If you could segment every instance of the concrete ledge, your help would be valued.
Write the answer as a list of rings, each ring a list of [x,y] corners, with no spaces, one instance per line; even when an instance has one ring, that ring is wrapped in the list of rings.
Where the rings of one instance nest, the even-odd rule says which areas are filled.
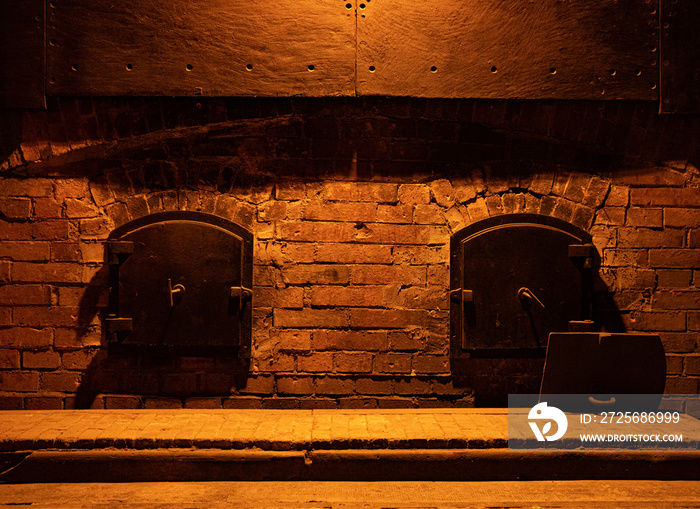
[[[700,480],[700,451],[685,452],[533,451],[526,452],[497,449],[330,450],[294,451],[172,449],[132,450],[109,449],[84,451],[52,450],[0,454],[0,464],[5,464],[5,471],[0,474],[0,483],[84,482],[114,482],[300,480],[339,481],[446,481],[607,479],[612,480],[650,479],[663,480]]]

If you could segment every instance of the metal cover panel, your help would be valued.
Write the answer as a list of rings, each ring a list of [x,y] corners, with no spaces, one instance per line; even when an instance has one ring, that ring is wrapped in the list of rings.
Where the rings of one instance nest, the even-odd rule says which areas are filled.
[[[132,319],[132,330],[119,334],[120,344],[166,347],[234,347],[250,337],[251,317],[251,302],[243,299],[240,292],[232,292],[232,288],[250,288],[252,284],[252,241],[250,233],[230,222],[205,214],[183,212],[158,214],[144,218],[138,223],[125,225],[111,238],[133,243],[133,253],[124,255],[120,264],[114,266],[118,273],[118,287],[111,304],[112,311],[120,317]]]
[[[472,225],[455,236],[452,247],[452,334],[462,349],[469,350],[544,350],[549,333],[555,331],[567,331],[569,320],[582,320],[588,305],[588,283],[585,279],[584,260],[569,257],[569,245],[590,242],[588,235],[565,222],[544,216],[515,214],[486,220]]]

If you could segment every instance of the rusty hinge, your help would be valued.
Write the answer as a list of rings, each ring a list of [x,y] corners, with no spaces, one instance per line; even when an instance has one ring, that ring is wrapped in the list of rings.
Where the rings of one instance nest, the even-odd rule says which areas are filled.
[[[123,262],[125,258],[134,253],[134,242],[110,240],[107,244],[108,264],[119,264]]]
[[[461,288],[450,290],[450,299],[454,302],[473,302],[473,290],[466,290]]]

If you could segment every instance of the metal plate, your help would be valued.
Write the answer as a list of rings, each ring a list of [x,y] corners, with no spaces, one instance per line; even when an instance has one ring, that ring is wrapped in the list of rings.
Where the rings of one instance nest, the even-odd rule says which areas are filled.
[[[118,317],[132,319],[131,330],[118,333],[120,344],[159,347],[235,347],[249,339],[252,319],[252,306],[250,302],[241,302],[231,287],[252,287],[252,235],[239,226],[214,216],[191,212],[173,212],[149,216],[123,226],[112,234],[109,239],[133,243],[133,253],[122,254],[121,263],[111,265],[119,282],[115,291],[113,279],[111,310]]]
[[[479,351],[514,350],[535,355],[543,355],[549,333],[555,331],[568,331],[569,320],[583,320],[589,305],[587,271],[582,269],[584,260],[569,257],[569,245],[590,243],[590,236],[569,224],[555,218],[525,214],[515,214],[491,218],[471,225],[455,235],[452,242],[452,290],[471,290],[472,300],[454,299],[451,305],[452,336],[461,350]]]

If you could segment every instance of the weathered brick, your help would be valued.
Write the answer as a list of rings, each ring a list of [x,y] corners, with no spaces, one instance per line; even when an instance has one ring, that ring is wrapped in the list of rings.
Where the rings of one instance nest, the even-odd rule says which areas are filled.
[[[0,216],[0,240],[33,240],[33,224],[29,222],[14,223],[10,222],[4,222]]]
[[[37,329],[22,327],[13,327],[15,328],[0,329],[0,344],[4,347],[11,347],[27,349],[42,348],[48,348],[53,342],[53,331],[49,329]]]
[[[315,350],[354,350],[375,351],[385,349],[387,344],[387,333],[378,331],[314,331],[313,336],[313,345]]]
[[[380,307],[383,303],[383,293],[384,287],[378,286],[346,287],[331,287],[312,287],[310,290],[310,305],[315,306],[364,307]]]
[[[647,266],[647,251],[640,249],[604,249],[603,265],[610,267],[642,267]]]
[[[262,401],[259,397],[245,396],[236,396],[238,397],[227,398],[223,400],[223,408],[228,409],[262,409]]]
[[[688,314],[688,330],[696,331],[700,330],[700,312],[689,311]]]
[[[632,207],[627,210],[626,223],[628,226],[632,226],[654,228],[661,228],[663,225],[663,210],[658,208],[648,208]]]
[[[315,379],[316,393],[323,395],[345,395],[354,393],[355,389],[355,383],[353,379],[347,378],[323,376]]]
[[[282,240],[288,241],[305,242],[351,242],[358,239],[359,231],[352,223],[320,222],[284,221],[279,223],[277,237]]]
[[[381,374],[386,373],[411,373],[411,354],[403,353],[383,353],[375,355],[373,367],[375,373]]]
[[[649,264],[651,267],[674,268],[700,268],[700,249],[653,249],[649,251]]]
[[[326,263],[381,264],[388,264],[392,262],[392,247],[383,245],[341,244],[318,244],[316,254],[316,260],[322,263]]]
[[[15,350],[4,349],[0,349],[0,369],[20,369],[20,356],[19,351]],[[8,345],[2,345],[5,346],[10,346]]]
[[[316,327],[327,328],[338,328],[347,327],[349,323],[347,312],[343,310],[331,309],[326,310],[310,309],[297,310],[285,309],[273,309],[274,325],[278,327],[303,328],[312,328]]]
[[[51,260],[59,262],[77,262],[81,260],[80,244],[76,242],[51,242]]]
[[[71,231],[71,226],[69,221],[65,220],[45,220],[43,221],[39,221],[32,224],[32,238],[39,240],[65,240],[69,239]]]
[[[24,398],[21,396],[8,396],[0,395],[0,410],[19,410],[24,409]]]
[[[23,368],[32,369],[55,369],[57,368],[62,364],[59,352],[49,351],[34,352],[26,351],[22,353],[22,364]]]
[[[666,394],[698,394],[699,381],[697,378],[679,377],[667,377],[664,392]]]
[[[427,272],[426,267],[422,266],[392,265],[393,266],[373,265],[358,265],[352,267],[351,280],[352,284],[363,285],[371,285],[397,283],[404,284],[410,283],[416,285],[424,285],[427,280]]]
[[[597,211],[595,218],[595,225],[625,225],[625,219],[626,209],[622,207],[613,207],[607,206]]]
[[[404,204],[388,205],[382,204],[377,207],[376,221],[382,223],[411,223],[413,220],[413,206]]]
[[[79,228],[81,235],[94,236],[107,236],[115,224],[107,218],[97,217],[98,218],[81,219]]]
[[[10,262],[0,261],[0,284],[6,284],[12,281],[12,263]]]
[[[62,201],[68,198],[83,198],[89,196],[89,180],[86,178],[62,178],[55,180],[55,194],[56,198]]]
[[[656,188],[635,188],[631,189],[631,204],[641,206],[655,206],[686,207],[690,206],[695,207],[700,203],[700,188],[685,188],[660,187]]]
[[[413,355],[412,368],[414,372],[419,374],[423,373],[427,374],[442,373],[449,373],[450,369],[449,358],[447,355],[427,355],[420,353],[418,353]]]
[[[334,354],[334,368],[337,373],[370,373],[372,370],[372,363],[373,357],[371,353],[357,352],[344,352]]]
[[[679,375],[683,373],[683,362],[684,356],[680,355],[666,355],[666,358],[667,374]]]
[[[304,182],[289,181],[288,180],[280,183],[275,186],[275,197],[279,200],[299,200],[304,198],[306,194]]]
[[[377,378],[359,378],[356,382],[356,389],[358,394],[367,395],[387,395],[393,393],[393,383],[391,379]]]
[[[301,372],[324,373],[329,373],[333,371],[333,354],[329,352],[316,352],[309,355],[303,356],[298,356],[297,361],[297,369]]]
[[[209,409],[222,409],[222,398],[208,397],[195,397],[193,398],[186,398],[184,404],[184,408]]]
[[[143,402],[140,397],[132,396],[105,396],[104,399],[106,409],[139,409],[143,407]]]
[[[245,387],[240,389],[240,393],[255,394],[271,394],[274,390],[274,377],[271,375],[251,375],[247,378]]]
[[[430,394],[431,390],[431,384],[429,380],[415,377],[411,377],[409,378],[397,378],[395,381],[394,390],[395,394],[408,395]]]
[[[52,198],[34,198],[34,217],[38,219],[58,219],[62,217],[63,213],[63,206],[61,202]]]
[[[0,373],[0,387],[5,391],[28,392],[35,392],[39,390],[39,373],[35,372],[21,371],[23,372],[5,371]]]
[[[279,349],[287,351],[310,351],[311,347],[311,331],[281,331],[276,335],[279,343]]]
[[[629,204],[629,194],[630,190],[628,186],[612,185],[605,201],[605,207],[627,207]]]
[[[385,203],[395,203],[397,200],[398,184],[357,182],[350,183],[340,182],[334,182],[325,185],[321,193],[321,197],[326,200],[333,201],[343,201]]]
[[[42,305],[51,305],[51,294],[49,286],[37,285],[5,285],[0,287],[0,301],[5,305],[11,306]]]
[[[0,258],[8,258],[17,261],[48,261],[50,253],[50,243],[46,242],[20,242],[6,241],[0,243]]]
[[[85,350],[81,350],[68,352],[64,352],[61,357],[63,367],[68,370],[84,370],[88,368],[93,360],[99,355],[99,350]]]
[[[304,289],[298,287],[278,288],[263,288],[256,289],[253,298],[254,306],[272,307],[281,308],[303,308]]]
[[[398,198],[401,203],[410,205],[417,204],[426,204],[430,202],[431,196],[430,188],[424,184],[403,184],[398,187]]]
[[[284,268],[282,275],[285,280],[288,284],[345,284],[350,283],[351,267],[347,265],[331,264],[300,264]]]
[[[85,200],[80,200],[71,198],[65,199],[65,213],[67,218],[90,218],[98,216],[99,213],[96,207],[91,203]]]
[[[258,216],[261,221],[275,221],[284,219],[287,214],[287,203],[283,201],[271,201],[261,205],[258,210]]]
[[[690,355],[685,357],[685,371],[686,375],[700,375],[700,355]]]
[[[182,400],[174,398],[154,397],[150,397],[145,399],[144,406],[145,409],[178,409],[183,407],[183,403]]]
[[[59,410],[63,409],[63,398],[59,396],[51,396],[45,397],[29,397],[25,398],[25,408],[28,410]]]
[[[46,197],[53,194],[54,181],[51,179],[38,178],[24,179],[7,178],[3,180],[3,192],[8,196]]]
[[[656,271],[657,277],[657,283],[659,288],[685,288],[690,286],[693,275],[693,271],[689,269],[686,270],[682,269],[678,270],[668,269],[660,269]]]
[[[12,277],[15,282],[20,282],[37,283],[41,282],[46,283],[78,283],[82,281],[83,269],[81,265],[73,263],[60,263],[62,262],[50,263],[15,262],[13,265],[13,272]]]
[[[413,326],[424,326],[428,320],[428,312],[421,310],[402,310],[380,309],[366,309],[354,308],[350,310],[350,324],[352,327],[359,328],[379,329],[384,328],[403,328]]]
[[[618,248],[678,248],[682,247],[685,239],[685,235],[683,231],[677,230],[653,230],[645,228],[618,228]]]
[[[313,378],[307,377],[278,376],[277,379],[277,391],[279,394],[292,395],[309,395],[315,393],[315,388]]]
[[[447,223],[442,209],[436,205],[430,204],[424,205],[420,204],[415,206],[414,215],[414,220],[415,224],[439,225]]]
[[[700,309],[700,291],[694,291],[657,291],[653,297],[653,309],[676,309],[680,310],[687,309]]]
[[[348,203],[344,202],[332,203],[324,203],[316,201],[312,201],[305,205],[302,210],[302,218],[307,220],[320,221],[359,222],[371,222],[375,221],[377,214],[377,205],[373,203]]]
[[[630,330],[639,331],[686,331],[686,316],[685,312],[677,312],[667,311],[665,312],[634,312],[628,315],[621,315],[625,324]]]
[[[28,198],[0,198],[0,216],[3,216],[8,219],[15,220],[25,220],[30,218],[32,214],[32,201]]]
[[[682,208],[666,208],[664,211],[664,224],[666,227],[677,228],[700,228],[700,209]]]
[[[66,327],[75,325],[79,311],[77,307],[19,307],[14,309],[14,320],[17,325],[35,327],[64,326]]]

